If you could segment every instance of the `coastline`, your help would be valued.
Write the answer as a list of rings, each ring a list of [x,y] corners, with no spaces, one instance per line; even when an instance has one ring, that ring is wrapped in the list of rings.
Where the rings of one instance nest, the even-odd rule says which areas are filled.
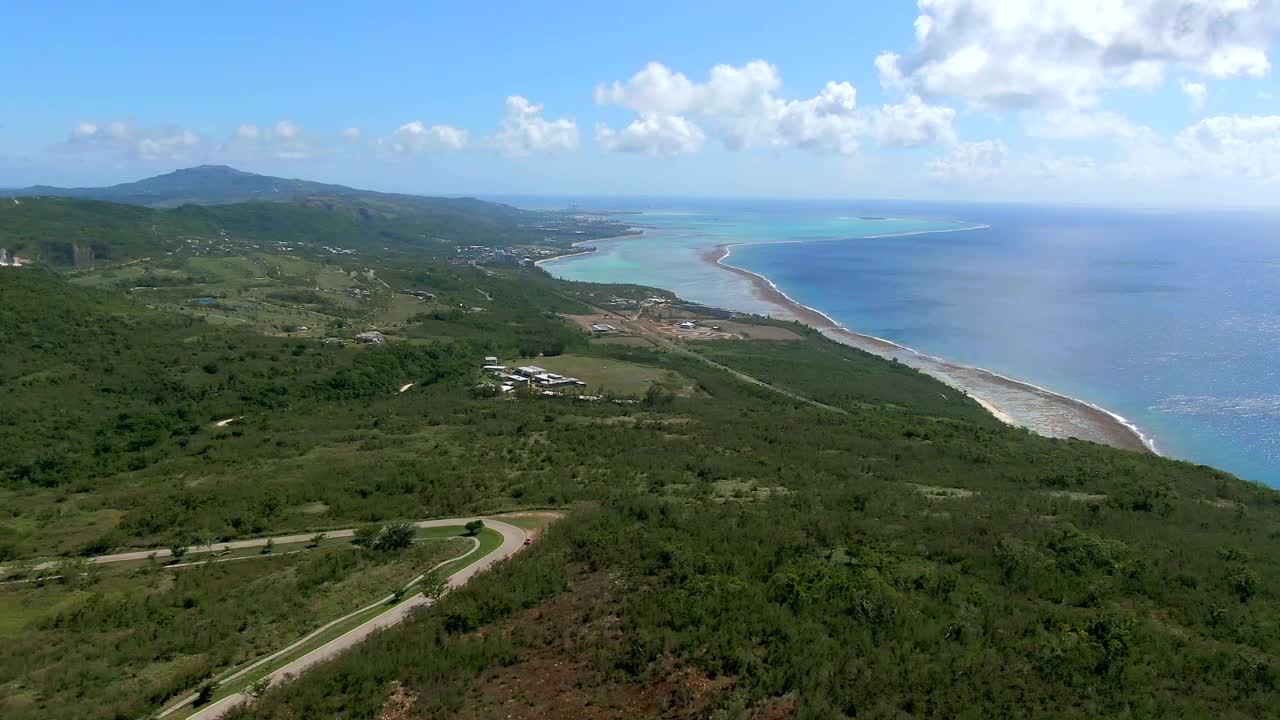
[[[725,262],[735,246],[758,244],[790,244],[804,241],[789,240],[757,243],[723,243],[702,255],[703,261],[748,279],[757,298],[781,309],[790,317],[817,330],[830,339],[882,357],[899,361],[966,393],[1001,421],[1052,437],[1073,437],[1098,442],[1120,448],[1159,454],[1153,442],[1136,427],[1120,416],[1094,404],[981,368],[967,366],[929,355],[885,339],[852,331],[821,311],[796,301],[766,277]],[[988,226],[967,226],[954,229],[905,233],[952,232],[982,228]]]
[[[630,228],[637,231],[618,235],[579,241],[572,243],[569,248],[577,248],[586,244],[613,241],[629,238],[636,238],[645,235],[645,229]],[[534,267],[540,267],[545,263],[562,260],[572,257],[592,254],[599,251],[595,247],[575,252],[569,252],[540,259],[534,262]]]

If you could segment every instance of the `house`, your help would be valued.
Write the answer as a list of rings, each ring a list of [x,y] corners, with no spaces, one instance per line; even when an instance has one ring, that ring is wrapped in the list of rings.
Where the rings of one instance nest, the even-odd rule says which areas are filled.
[[[523,366],[516,369],[517,374],[530,378],[545,374],[547,371],[541,367],[535,366]]]
[[[359,342],[373,344],[381,344],[385,342],[385,336],[381,333],[377,331],[362,332],[354,336],[354,339]]]
[[[491,356],[484,358],[485,365],[497,365],[499,362],[498,357]]]
[[[690,321],[686,321],[677,324],[678,328],[686,330],[691,330],[696,329],[696,324]]]
[[[591,330],[596,333],[601,334],[611,333],[616,331],[616,327],[606,324],[591,324]]]
[[[505,375],[506,371],[506,366],[495,364],[487,364],[481,368],[485,371],[495,375]]]

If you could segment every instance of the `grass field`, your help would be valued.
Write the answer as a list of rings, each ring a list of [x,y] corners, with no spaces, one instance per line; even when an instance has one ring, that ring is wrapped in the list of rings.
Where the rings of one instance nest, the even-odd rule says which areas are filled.
[[[590,342],[594,345],[612,345],[645,348],[650,348],[654,347],[653,342],[645,338],[637,336],[607,336],[605,337],[593,338]]]
[[[574,355],[555,356],[511,361],[516,366],[533,364],[566,376],[579,378],[587,383],[587,391],[594,393],[610,393],[629,396],[641,396],[653,385],[660,385],[679,395],[692,395],[696,391],[688,379],[673,371],[611,359]]]

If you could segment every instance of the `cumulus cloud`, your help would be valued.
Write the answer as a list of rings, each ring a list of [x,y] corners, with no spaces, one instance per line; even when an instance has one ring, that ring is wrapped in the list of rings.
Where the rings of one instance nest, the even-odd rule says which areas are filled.
[[[1008,156],[1008,147],[1001,140],[984,140],[982,141],[958,143],[945,154],[927,165],[928,173],[936,178],[949,181],[986,179],[997,174],[1005,167]]]
[[[579,142],[579,131],[575,120],[568,118],[548,120],[542,116],[544,108],[521,96],[509,96],[506,102],[506,112],[501,128],[492,138],[493,145],[509,157],[523,157],[536,153],[577,149]]]
[[[741,66],[715,65],[705,82],[696,82],[662,64],[653,61],[627,80],[598,85],[595,91],[596,103],[619,105],[640,113],[639,123],[644,124],[657,116],[692,118],[709,129],[730,150],[758,147],[771,148],[800,148],[823,154],[855,154],[862,139],[871,136],[891,145],[916,145],[938,140],[951,141],[955,138],[951,125],[956,114],[951,109],[931,106],[913,95],[901,106],[886,106],[877,110],[863,110],[858,107],[856,87],[847,82],[829,81],[817,96],[804,99],[784,99],[777,94],[783,83],[776,67],[760,59]]]
[[[255,125],[245,123],[247,124],[242,124],[236,129],[235,137],[248,140],[254,140],[260,137],[262,131]]]
[[[398,153],[416,153],[446,150],[458,150],[467,146],[469,134],[467,130],[445,125],[429,126],[420,121],[414,121],[402,125],[395,131],[389,143],[392,150]]]
[[[1207,97],[1208,89],[1206,84],[1198,82],[1189,82],[1184,79],[1181,83],[1181,89],[1188,97],[1192,110],[1198,112],[1203,109]]]
[[[1176,139],[1176,145],[1185,155],[1190,167],[1200,174],[1267,180],[1280,180],[1280,116],[1245,116],[1235,115],[1205,118],[1182,131]]]
[[[976,106],[996,110],[1056,107],[1089,107],[1097,104],[1100,91],[1111,88],[1159,86],[1170,66],[1186,68],[1210,77],[1261,77],[1271,71],[1266,49],[1280,39],[1280,0],[1041,0],[1037,2],[1013,2],[1006,0],[919,0],[920,14],[915,23],[915,46],[908,54],[884,53],[875,60],[885,86],[914,90],[927,99],[959,97]]]
[[[702,128],[682,116],[647,111],[622,130],[614,130],[602,123],[596,125],[596,138],[601,147],[610,152],[626,152],[641,153],[654,157],[669,157],[698,152],[704,145],[706,137]]]
[[[361,128],[357,127],[349,127],[344,129],[341,134],[343,138],[350,140],[357,140],[361,138],[362,134]]]
[[[108,151],[121,153],[145,160],[181,160],[186,158],[201,145],[202,139],[197,133],[174,126],[168,126],[152,128],[139,128],[126,121],[116,121],[109,123],[81,122],[73,129],[69,138],[63,145],[64,149],[78,151]]]
[[[875,120],[876,133],[881,144],[912,147],[935,143],[954,144],[957,140],[953,125],[956,115],[955,110],[948,107],[927,105],[919,96],[912,95],[903,104],[882,106],[876,111]]]

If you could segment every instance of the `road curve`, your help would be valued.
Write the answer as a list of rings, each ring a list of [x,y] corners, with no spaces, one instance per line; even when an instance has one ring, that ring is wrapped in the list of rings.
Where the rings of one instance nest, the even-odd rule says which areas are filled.
[[[294,677],[316,665],[332,658],[368,638],[372,633],[395,625],[406,619],[413,611],[433,605],[435,600],[418,593],[383,613],[273,672],[269,677],[272,685],[280,684],[286,676]],[[473,577],[523,549],[527,535],[524,530],[503,521],[479,517],[421,521],[413,524],[420,528],[462,525],[473,520],[484,520],[485,526],[500,533],[504,539],[499,547],[487,555],[450,576],[447,583],[450,590],[460,587]],[[189,720],[211,720],[221,717],[238,705],[252,700],[246,693],[235,693],[189,716]],[[329,533],[327,537],[344,537],[338,533]],[[310,536],[302,536],[303,541]]]

